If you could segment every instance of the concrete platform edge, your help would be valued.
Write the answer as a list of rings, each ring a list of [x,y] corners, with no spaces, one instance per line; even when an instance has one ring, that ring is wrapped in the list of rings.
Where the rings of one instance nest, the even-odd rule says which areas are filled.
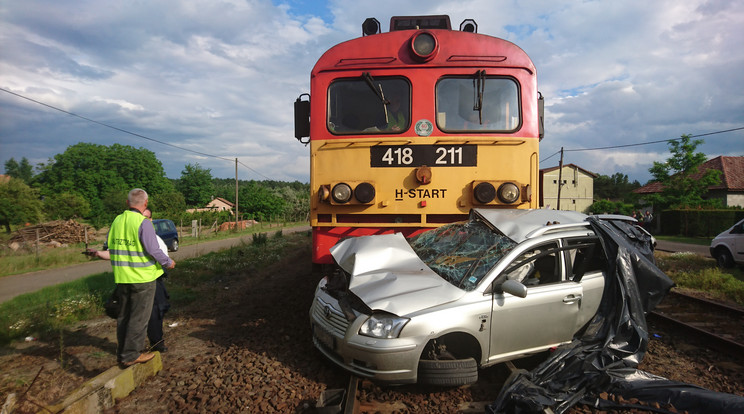
[[[141,385],[150,377],[154,376],[163,369],[161,356],[159,352],[155,352],[155,357],[146,363],[136,365],[123,369],[117,366],[111,368],[85,383],[71,393],[61,401],[51,406],[42,407],[38,414],[46,413],[89,414],[99,413],[106,409],[115,406],[116,400],[127,396],[137,387]]]

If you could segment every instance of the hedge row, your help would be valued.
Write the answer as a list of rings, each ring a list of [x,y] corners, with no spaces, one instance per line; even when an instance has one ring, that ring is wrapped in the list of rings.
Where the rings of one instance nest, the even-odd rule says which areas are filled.
[[[687,210],[664,210],[662,213],[663,219],[660,220],[662,234],[669,235],[678,235],[690,237],[703,237],[712,238],[744,218],[744,210],[698,210],[691,209]]]

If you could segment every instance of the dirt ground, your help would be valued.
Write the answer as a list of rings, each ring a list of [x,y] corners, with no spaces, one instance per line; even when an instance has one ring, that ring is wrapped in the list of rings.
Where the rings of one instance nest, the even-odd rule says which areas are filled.
[[[115,413],[164,412],[258,412],[296,413],[311,412],[323,390],[347,387],[348,375],[327,362],[312,346],[308,323],[308,312],[317,278],[310,271],[310,247],[304,245],[284,260],[264,270],[237,275],[220,275],[203,287],[200,299],[186,308],[174,309],[166,315],[165,335],[168,352],[163,355],[164,370],[107,412]],[[50,340],[17,343],[0,351],[0,397],[4,403],[9,393],[15,393],[18,401],[14,413],[40,412],[40,405],[55,403],[85,381],[115,365],[115,320],[100,318],[79,325]],[[676,336],[664,327],[650,325],[652,340],[640,368],[656,375],[718,391],[744,396],[744,369],[742,361],[722,355],[687,337]],[[389,412],[458,412],[466,402],[494,401],[498,393],[499,368],[489,368],[480,375],[487,380],[474,386],[451,389],[425,389],[414,386],[391,388],[368,386],[362,397],[388,403]]]

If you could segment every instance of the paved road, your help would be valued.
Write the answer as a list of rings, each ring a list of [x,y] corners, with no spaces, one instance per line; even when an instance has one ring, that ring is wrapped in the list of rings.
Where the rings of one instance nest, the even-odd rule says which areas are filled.
[[[657,245],[656,249],[660,251],[671,252],[690,252],[698,254],[705,257],[711,258],[709,247],[707,246],[691,244],[657,240]]]
[[[97,260],[86,263],[79,264],[61,268],[53,269],[22,274],[0,277],[0,304],[22,294],[34,292],[46,287],[68,282],[87,276],[111,271],[110,262],[101,260]],[[212,241],[194,245],[181,246],[177,252],[169,252],[170,256],[178,263],[178,261],[202,255],[209,252],[225,249],[243,243],[252,243],[252,234],[235,238]],[[309,225],[284,229],[283,233],[290,233],[310,230]],[[270,234],[277,230],[267,229],[266,232]]]

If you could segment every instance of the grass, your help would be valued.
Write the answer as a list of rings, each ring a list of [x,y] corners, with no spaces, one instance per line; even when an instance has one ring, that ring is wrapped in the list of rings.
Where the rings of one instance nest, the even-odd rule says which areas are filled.
[[[35,248],[27,249],[19,249],[18,251],[4,250],[0,254],[0,277],[49,269],[58,268],[90,261],[85,255],[81,254],[85,249],[85,243],[79,243],[65,247],[54,248],[41,246],[37,255]],[[261,223],[240,231],[225,231],[219,232],[205,231],[198,237],[192,237],[183,232],[178,244],[182,247],[210,241],[237,237],[241,235],[254,234],[284,227],[289,227],[307,224],[305,223]],[[103,240],[89,242],[89,247],[96,248],[101,248]],[[9,238],[5,236],[4,241]]]
[[[113,274],[108,272],[91,276],[66,283],[41,289],[37,292],[21,295],[9,301],[0,304],[0,344],[5,344],[13,340],[28,337],[36,338],[57,332],[62,328],[79,321],[97,317],[103,313],[103,300],[110,294],[114,287]]]
[[[656,254],[657,266],[667,274],[679,287],[692,289],[707,292],[715,297],[744,305],[744,273],[741,268],[721,269],[717,267],[714,260],[687,252],[688,253]]]
[[[107,272],[46,288],[36,292],[22,295],[0,304],[0,346],[28,337],[46,339],[58,337],[62,338],[61,331],[79,322],[103,316],[103,304],[114,288],[113,273]],[[250,274],[256,270],[281,260],[292,249],[296,249],[303,245],[308,245],[308,232],[283,235],[281,231],[277,231],[271,235],[262,237],[263,242],[256,244],[244,243],[223,251],[210,253],[196,258],[179,261],[177,268],[173,270],[174,276],[168,280],[168,288],[174,308],[186,305],[207,294],[217,294],[222,287],[216,275],[221,278],[238,277]]]

